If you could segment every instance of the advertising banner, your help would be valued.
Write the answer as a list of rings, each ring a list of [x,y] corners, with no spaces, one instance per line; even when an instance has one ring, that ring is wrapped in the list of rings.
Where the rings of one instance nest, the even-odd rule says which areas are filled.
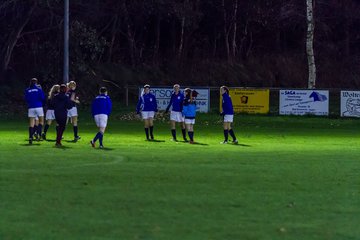
[[[325,90],[280,90],[279,98],[279,115],[304,115],[308,114],[317,115],[323,115],[325,116],[329,114],[329,91]]]
[[[340,116],[345,117],[360,117],[360,91],[341,91],[341,101],[340,112]]]
[[[234,111],[236,113],[244,112],[249,113],[256,114],[258,113],[263,114],[267,114],[269,111],[269,96],[270,92],[269,89],[248,89],[234,88],[229,89],[229,94],[232,100]],[[222,100],[220,96],[220,110],[221,108],[221,102]]]
[[[173,92],[173,88],[171,87],[151,87],[150,90],[151,93],[154,94],[157,100],[158,110],[165,110],[168,105],[170,101],[171,96]],[[190,88],[195,90],[199,93],[196,99],[197,111],[199,112],[203,112],[207,113],[209,111],[210,107],[210,92],[209,88],[194,88],[190,87]],[[139,88],[139,96],[140,96],[143,90],[143,88]],[[181,89],[182,94],[183,93],[185,89]]]

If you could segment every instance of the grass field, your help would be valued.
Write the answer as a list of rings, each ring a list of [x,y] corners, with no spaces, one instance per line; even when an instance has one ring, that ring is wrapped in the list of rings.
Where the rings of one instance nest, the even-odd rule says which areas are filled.
[[[356,119],[334,119],[310,117],[236,116],[235,131],[239,139],[240,145],[219,145],[222,138],[222,128],[217,115],[200,115],[195,126],[195,139],[199,144],[194,145],[172,142],[167,121],[155,121],[155,137],[159,142],[146,142],[141,121],[118,120],[120,115],[111,117],[104,141],[105,149],[94,149],[87,143],[97,133],[93,121],[82,114],[79,130],[82,140],[73,144],[71,126],[66,130],[63,148],[54,148],[54,141],[44,141],[28,146],[27,141],[27,120],[0,120],[0,239],[167,239],[337,239],[360,239],[360,158],[359,143],[360,121]],[[49,129],[48,139],[55,139],[54,126]]]

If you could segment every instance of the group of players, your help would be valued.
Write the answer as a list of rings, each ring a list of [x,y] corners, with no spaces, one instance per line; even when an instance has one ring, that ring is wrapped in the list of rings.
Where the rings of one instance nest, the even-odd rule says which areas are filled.
[[[180,124],[182,132],[183,140],[192,144],[194,144],[194,128],[196,113],[196,99],[198,92],[189,88],[185,88],[183,94],[180,90],[180,85],[176,83],[173,87],[173,93],[166,109],[166,113],[171,109],[170,116],[172,140],[177,142],[176,129],[176,123]],[[153,124],[154,114],[158,111],[156,97],[150,91],[150,85],[145,85],[136,107],[137,114],[141,114],[141,116],[144,121],[145,134],[147,140],[154,140],[153,130],[154,128]],[[222,109],[221,116],[223,116],[224,139],[221,143],[226,145],[229,141],[229,133],[232,138],[232,143],[237,144],[238,142],[231,125],[233,121],[234,114],[232,102],[229,93],[229,88],[223,85],[220,89],[220,93],[222,96]],[[186,131],[187,131],[190,141],[187,140]]]
[[[36,78],[32,78],[30,81],[30,85],[25,91],[25,99],[28,106],[29,128],[29,144],[33,143],[34,139],[41,140],[41,139],[46,140],[46,134],[53,120],[56,120],[56,142],[55,146],[59,147],[63,146],[61,142],[68,119],[73,124],[74,142],[78,141],[80,137],[78,134],[78,113],[76,105],[80,103],[76,93],[76,82],[70,81],[66,86],[65,84],[52,86],[47,99]],[[90,143],[94,147],[97,140],[100,142],[100,148],[104,148],[102,142],[107,123],[108,116],[110,115],[112,107],[112,103],[109,97],[108,98],[106,88],[102,87],[100,90],[100,95],[93,100],[92,111],[95,121],[99,129],[99,131]],[[43,132],[44,116],[44,105],[46,105],[46,124]]]
[[[79,140],[77,120],[78,120],[78,114],[76,104],[80,103],[76,93],[76,83],[72,80],[66,85],[54,85],[49,92],[47,100],[36,78],[31,78],[30,85],[25,91],[25,98],[28,105],[29,129],[29,144],[33,143],[36,134],[40,135],[40,139],[46,140],[46,134],[53,120],[56,120],[56,147],[62,147],[61,141],[68,119],[73,124],[74,142]],[[170,117],[172,140],[177,142],[176,127],[176,123],[180,123],[182,135],[184,141],[194,145],[194,128],[196,113],[196,99],[198,92],[187,87],[182,94],[179,83],[173,86],[173,92],[165,113],[168,113],[171,107]],[[99,130],[90,143],[94,148],[96,143],[99,139],[99,147],[103,149],[103,137],[107,124],[108,118],[112,110],[112,103],[105,87],[101,87],[98,96],[92,101],[92,114]],[[137,114],[141,114],[144,124],[146,140],[150,141],[154,140],[154,127],[153,120],[156,112],[158,111],[156,97],[150,91],[150,85],[145,85],[136,107]],[[229,90],[225,85],[219,89],[222,96],[222,110],[224,133],[224,139],[221,143],[226,145],[229,141],[229,133],[232,138],[232,143],[237,144],[238,142],[231,126],[234,114],[232,102],[229,94]],[[44,121],[44,104],[47,108],[46,115],[46,124],[42,132]],[[187,139],[188,134],[189,140]]]

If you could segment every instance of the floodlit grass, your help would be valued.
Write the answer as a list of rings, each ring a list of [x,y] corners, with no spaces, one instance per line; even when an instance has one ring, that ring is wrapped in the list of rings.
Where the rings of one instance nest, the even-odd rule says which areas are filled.
[[[2,120],[0,127],[0,239],[191,239],[360,239],[360,159],[359,142],[360,122],[356,119],[335,119],[302,117],[236,116],[235,131],[239,140],[239,145],[219,145],[222,138],[222,127],[216,115],[200,115],[195,126],[195,139],[199,144],[173,143],[167,122],[156,121],[155,136],[161,142],[145,142],[142,122],[116,120],[117,116],[112,116],[104,140],[105,149],[92,149],[88,143],[96,132],[95,124],[83,114],[79,129],[82,140],[72,144],[72,130],[69,126],[61,149],[55,148],[53,141],[35,142],[31,147],[27,143],[27,120]],[[53,125],[47,134],[50,140],[55,138]]]

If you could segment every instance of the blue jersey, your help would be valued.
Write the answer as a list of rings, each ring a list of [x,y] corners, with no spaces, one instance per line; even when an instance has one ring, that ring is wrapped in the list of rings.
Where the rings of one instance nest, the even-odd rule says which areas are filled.
[[[231,97],[225,92],[222,96],[222,114],[227,115],[232,115],[234,114],[232,102]]]
[[[182,112],[184,97],[183,93],[179,91],[179,92],[177,95],[174,91],[171,97],[170,101],[166,109],[166,111],[168,111],[172,105],[172,111],[178,112]]]
[[[45,95],[43,91],[38,87],[34,84],[25,90],[25,99],[29,108],[36,108],[43,107],[43,103],[45,102]]]
[[[182,112],[185,118],[188,119],[195,119],[196,113],[196,102],[194,101],[191,102],[189,98],[185,98],[183,106],[183,108]]]
[[[108,96],[104,94],[100,94],[93,100],[92,105],[92,115],[94,116],[100,114],[105,114],[109,116],[111,112],[112,108],[112,102],[109,96]]]
[[[156,98],[155,97],[152,93],[147,93],[149,94],[144,94],[140,97],[138,102],[137,105],[136,110],[138,114],[141,111],[139,110],[146,111],[153,111],[157,112],[158,111],[157,106]]]

